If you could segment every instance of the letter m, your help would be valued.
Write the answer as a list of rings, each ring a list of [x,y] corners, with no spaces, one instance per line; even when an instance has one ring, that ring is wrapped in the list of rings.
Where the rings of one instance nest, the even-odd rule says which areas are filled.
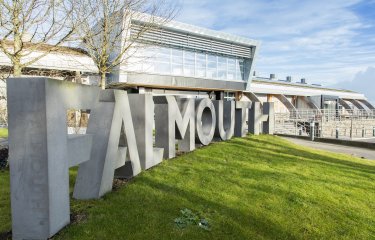
[[[179,139],[178,144],[178,149],[181,151],[188,152],[195,149],[195,128],[194,99],[182,98],[176,99],[175,96],[160,96],[154,97],[155,107],[155,137],[156,147],[164,148],[164,158],[168,159],[176,157],[176,139]]]

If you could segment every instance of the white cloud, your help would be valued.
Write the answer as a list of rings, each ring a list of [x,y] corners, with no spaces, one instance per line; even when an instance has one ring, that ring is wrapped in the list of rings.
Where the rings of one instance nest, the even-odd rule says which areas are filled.
[[[364,71],[362,71],[357,73],[352,81],[348,81],[337,83],[339,84],[334,85],[334,87],[338,87],[340,88],[353,90],[359,92],[364,93],[365,95],[369,100],[371,102],[375,105],[375,67],[369,67]]]
[[[256,65],[256,71],[264,74],[275,73],[281,77],[292,74],[295,78],[306,77],[312,82],[317,82],[326,85],[353,79],[357,72],[366,70],[368,66],[375,66],[375,31],[366,31],[375,27],[370,24],[374,19],[364,19],[351,8],[357,4],[361,4],[361,0],[313,0],[306,1],[288,0],[269,1],[255,0],[184,0],[181,14],[177,20],[201,26],[261,40],[262,44]]]

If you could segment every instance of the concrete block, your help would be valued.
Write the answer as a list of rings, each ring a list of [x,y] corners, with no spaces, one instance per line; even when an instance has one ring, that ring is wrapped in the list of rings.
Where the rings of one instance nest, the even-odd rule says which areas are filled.
[[[122,170],[125,168],[126,162],[123,158],[127,156],[132,170],[132,176],[135,176],[141,172],[141,168],[134,127],[128,95],[125,91],[117,90],[104,90],[101,95],[99,102],[91,112],[90,120],[88,125],[87,134],[93,134],[93,144],[91,154],[91,160],[80,165],[79,168],[73,196],[78,199],[93,199],[98,198],[111,191],[116,170],[116,176],[123,177]],[[127,152],[124,155],[125,147]],[[121,166],[123,162],[125,165]]]
[[[7,88],[9,119],[9,139],[11,183],[12,229],[14,239],[46,239],[52,236],[70,222],[69,192],[69,152],[80,154],[76,149],[69,149],[67,134],[66,114],[67,109],[90,109],[98,97],[99,89],[92,87],[66,82],[44,78],[12,78],[7,80]]]
[[[118,151],[117,152],[116,162],[115,169],[118,169],[122,167],[126,164],[127,156],[127,151],[128,151],[127,147],[119,147]]]
[[[184,98],[177,99],[173,96],[165,96],[161,97],[154,97],[155,107],[155,137],[156,147],[164,149],[164,158],[168,159],[176,157],[176,139],[180,139],[178,143],[179,150],[187,152],[195,150],[195,122],[194,103],[194,99]]]
[[[266,134],[272,135],[274,134],[275,124],[274,105],[274,103],[272,102],[268,102],[263,104],[263,114],[268,118],[265,120],[263,120],[263,133]]]
[[[263,115],[261,111],[261,107],[260,102],[253,102],[251,108],[251,109],[249,112],[248,127],[249,133],[256,135],[259,135],[260,133],[260,126],[261,122],[265,119],[262,119]]]
[[[213,103],[210,99],[206,98],[203,99],[197,100],[196,101],[195,113],[196,115],[196,143],[204,145],[208,145],[212,140],[214,136],[216,125],[216,113],[215,108]]]
[[[266,134],[273,134],[274,132],[274,125],[275,127],[274,118],[274,103],[269,103],[267,102],[263,104],[263,110],[261,107],[260,102],[253,102],[251,109],[249,112],[249,119],[248,124],[249,132],[255,135],[259,135],[262,132]]]
[[[78,165],[89,160],[90,160],[90,156],[92,144],[93,135],[89,134],[83,134],[85,135],[77,134],[71,134],[73,135],[68,135],[68,147],[69,151],[68,153],[69,167],[77,166]]]
[[[128,94],[130,105],[131,113],[133,121],[136,138],[137,147],[138,147],[140,161],[142,170],[148,169],[162,162],[163,157],[159,153],[164,150],[162,148],[154,149],[153,146],[153,137],[154,115],[154,108],[153,96],[149,93],[144,94]]]
[[[247,118],[247,114],[248,110],[251,106],[251,103],[249,102],[241,102],[237,101],[236,103],[235,116],[235,124],[234,135],[237,137],[242,137],[246,136],[247,132],[247,123],[246,125]]]
[[[232,138],[234,133],[235,119],[235,102],[233,101],[227,101],[219,100],[217,101],[213,101],[215,107],[216,115],[216,122],[215,137],[219,138],[222,140],[228,140]]]

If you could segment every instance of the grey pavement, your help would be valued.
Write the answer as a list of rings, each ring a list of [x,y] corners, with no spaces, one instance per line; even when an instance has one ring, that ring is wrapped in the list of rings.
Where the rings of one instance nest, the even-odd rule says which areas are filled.
[[[366,142],[375,143],[375,138],[368,138],[364,139],[353,139],[353,141]]]
[[[8,139],[6,138],[0,138],[0,146],[8,146]]]
[[[375,160],[375,150],[371,150],[369,149],[356,147],[346,146],[335,144],[316,142],[314,142],[307,140],[295,138],[283,137],[285,139],[298,145],[300,145],[313,148],[332,152],[346,154],[354,156],[361,158]]]

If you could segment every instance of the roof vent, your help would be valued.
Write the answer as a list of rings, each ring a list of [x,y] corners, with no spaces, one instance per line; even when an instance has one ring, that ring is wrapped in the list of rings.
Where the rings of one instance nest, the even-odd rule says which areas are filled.
[[[270,80],[275,80],[276,79],[276,75],[274,74],[270,74]]]
[[[292,81],[292,77],[291,76],[287,76],[286,78],[286,82],[291,82]]]

